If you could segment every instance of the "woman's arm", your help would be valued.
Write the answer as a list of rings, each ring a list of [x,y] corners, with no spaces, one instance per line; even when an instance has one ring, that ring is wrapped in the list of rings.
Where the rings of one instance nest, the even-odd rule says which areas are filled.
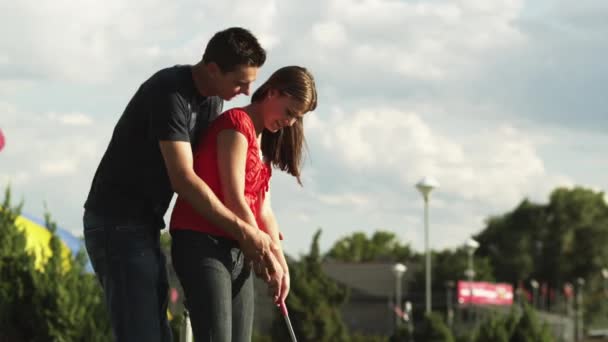
[[[227,208],[234,212],[238,217],[254,227],[258,227],[255,218],[245,198],[244,192],[245,188],[245,180],[246,160],[248,145],[246,137],[241,133],[235,130],[230,129],[226,129],[219,132],[217,139],[217,155],[218,167],[224,202]]]
[[[243,134],[235,130],[230,129],[226,129],[219,132],[217,139],[217,152],[218,169],[223,196],[224,204],[241,219],[251,225],[257,227],[257,223],[254,215],[245,198],[245,178],[246,160],[248,145],[247,140]],[[267,259],[272,264],[269,270],[275,269],[273,274],[266,274],[265,279],[271,288],[276,288],[274,295],[278,296],[283,275],[283,268],[276,256],[279,246],[275,244],[270,244],[270,254]]]
[[[275,245],[279,248],[273,252],[283,269],[284,276],[281,282],[280,297],[277,298],[279,303],[287,298],[289,292],[290,284],[289,269],[281,245],[279,228],[271,206],[270,191],[268,191],[264,200],[262,207],[260,220],[261,225],[263,226],[270,236]]]
[[[227,208],[217,197],[204,181],[198,177],[194,171],[192,149],[189,142],[175,141],[159,141],[160,149],[164,159],[170,181],[174,191],[192,205],[197,212],[215,225],[226,231],[237,239],[247,258],[259,262],[263,262],[272,274],[274,263],[268,259],[268,255],[272,255],[273,246],[271,240],[266,234],[260,232],[257,224],[244,220],[242,216],[235,213]]]

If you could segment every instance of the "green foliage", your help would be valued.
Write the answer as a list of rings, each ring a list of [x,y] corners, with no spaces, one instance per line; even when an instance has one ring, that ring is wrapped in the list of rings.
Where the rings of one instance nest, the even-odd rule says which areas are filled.
[[[20,207],[10,207],[10,190],[7,189],[0,216],[0,340],[35,341],[110,341],[110,328],[99,285],[94,275],[85,273],[86,256],[83,252],[73,258],[70,254],[67,264],[62,256],[62,245],[55,232],[56,227],[47,213],[46,217],[47,225],[53,233],[50,242],[52,256],[48,259],[43,271],[35,271],[33,258],[25,250],[25,238],[15,225],[15,219],[19,215]]]
[[[319,238],[322,231],[317,231],[314,237],[309,254],[303,257],[301,261],[297,262],[290,261],[291,288],[287,303],[291,321],[298,339],[304,341],[335,342],[348,342],[349,338],[346,328],[341,318],[339,308],[346,300],[348,292],[324,274],[321,267],[321,258],[319,250]],[[289,336],[283,320],[278,314],[273,324],[272,332],[273,340],[278,341],[289,341]]]
[[[608,207],[604,199],[604,193],[578,187],[572,189],[558,188],[551,194],[549,203],[544,205],[532,203],[525,200],[511,212],[491,218],[487,221],[487,228],[476,237],[481,246],[477,255],[490,257],[496,278],[513,283],[530,278],[534,278],[542,282],[546,282],[555,287],[579,277],[587,278],[596,273],[608,263],[608,250],[602,247],[608,244]]]
[[[350,342],[388,342],[389,340],[386,336],[368,335],[356,333],[352,334],[350,338]]]
[[[528,305],[524,305],[522,316],[519,319],[509,340],[511,342],[553,342],[554,340],[548,327],[547,324],[540,322],[534,310]]]
[[[400,324],[388,341],[391,342],[412,342],[413,340],[413,333],[408,327],[408,325],[404,324]]]
[[[369,238],[362,232],[353,233],[352,235],[341,239],[336,242],[326,255],[328,259],[350,262],[388,261],[407,261],[413,254],[409,246],[400,244],[395,233],[384,231],[377,231]]]
[[[462,338],[458,341],[487,342],[487,341],[498,342],[555,342],[547,324],[540,321],[534,309],[526,303],[520,313],[513,309],[508,315],[496,315],[489,317],[483,322],[480,325],[474,334],[474,337],[469,339]]]
[[[476,335],[473,341],[476,342],[485,342],[489,341],[498,342],[509,342],[509,338],[510,334],[507,326],[507,322],[506,318],[496,316],[492,316],[484,321],[479,327]]]
[[[423,321],[416,325],[414,332],[414,341],[439,342],[454,342],[454,338],[450,330],[445,323],[442,318],[439,314],[432,312],[434,313],[426,314]]]
[[[608,264],[608,251],[605,247],[608,243],[608,206],[604,198],[604,193],[579,187],[569,188],[559,188],[553,191],[547,204],[536,204],[524,199],[513,211],[500,216],[490,218],[485,229],[476,237],[481,246],[476,254],[476,258],[484,257],[489,259],[497,280],[514,284],[533,278],[553,289],[561,289],[566,282],[572,282],[579,277],[588,281],[584,292],[592,298],[599,298],[603,285],[600,279],[600,270]],[[602,317],[606,317],[606,307],[599,305],[598,300],[585,299],[585,319],[590,322],[600,322]]]
[[[465,331],[465,332],[459,335],[455,336],[455,342],[475,342],[475,336],[474,332],[469,331]]]
[[[271,337],[266,335],[261,334],[255,331],[254,330],[252,338],[252,342],[271,342],[273,341]]]

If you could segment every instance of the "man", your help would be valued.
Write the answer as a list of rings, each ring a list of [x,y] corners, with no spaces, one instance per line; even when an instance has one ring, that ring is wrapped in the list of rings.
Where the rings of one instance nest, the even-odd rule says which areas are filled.
[[[168,285],[164,258],[159,245],[160,229],[165,227],[163,217],[175,192],[187,200],[197,212],[235,237],[247,258],[262,265],[268,281],[280,282],[281,270],[272,254],[276,247],[268,235],[240,219],[223,205],[204,182],[194,172],[192,166],[192,149],[202,129],[222,112],[223,100],[229,100],[240,94],[250,94],[250,85],[256,78],[258,69],[265,63],[266,53],[252,34],[243,28],[229,28],[214,35],[207,45],[201,61],[195,65],[173,66],[159,71],[143,83],[130,101],[116,125],[109,145],[97,169],[86,203],[83,221],[86,247],[97,275],[102,285],[110,314],[113,331],[116,341],[171,341],[171,336],[166,317]]]

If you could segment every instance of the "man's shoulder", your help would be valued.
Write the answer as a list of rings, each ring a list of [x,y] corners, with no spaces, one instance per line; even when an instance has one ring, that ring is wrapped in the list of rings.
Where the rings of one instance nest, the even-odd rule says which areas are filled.
[[[146,82],[147,84],[161,85],[165,86],[169,88],[179,88],[185,86],[189,86],[188,79],[190,67],[189,65],[174,65],[176,66],[169,67],[159,70],[150,77]]]

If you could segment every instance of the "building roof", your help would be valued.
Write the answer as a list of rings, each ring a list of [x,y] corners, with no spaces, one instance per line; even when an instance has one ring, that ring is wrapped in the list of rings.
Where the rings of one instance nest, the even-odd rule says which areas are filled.
[[[351,289],[351,296],[380,297],[392,296],[395,292],[396,280],[392,270],[394,263],[383,262],[363,263],[354,263],[329,261],[322,264],[322,268],[326,275],[341,284]],[[406,294],[407,284],[413,273],[408,264],[408,269],[404,274],[402,278],[402,293]]]

